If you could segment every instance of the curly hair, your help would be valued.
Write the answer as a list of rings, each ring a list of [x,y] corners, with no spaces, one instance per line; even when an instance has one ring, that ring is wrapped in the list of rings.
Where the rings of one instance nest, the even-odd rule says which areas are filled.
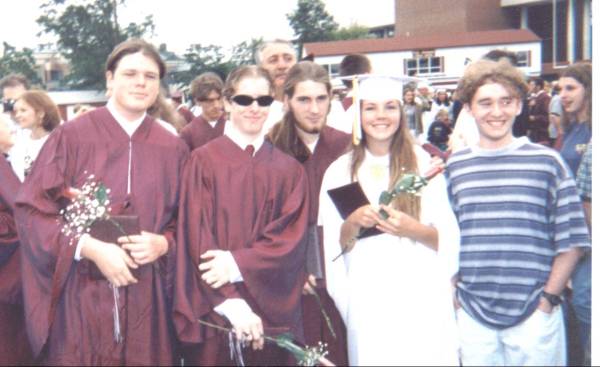
[[[527,96],[528,87],[525,77],[522,72],[512,65],[507,58],[502,58],[497,61],[486,59],[481,59],[469,65],[466,69],[463,76],[459,82],[456,92],[459,100],[465,104],[470,104],[478,89],[483,85],[489,83],[497,83],[502,85],[512,94],[522,100]]]
[[[195,100],[199,100],[206,99],[210,93],[214,91],[221,97],[224,86],[224,83],[219,75],[213,72],[205,72],[196,77],[190,84],[190,91],[192,96]]]

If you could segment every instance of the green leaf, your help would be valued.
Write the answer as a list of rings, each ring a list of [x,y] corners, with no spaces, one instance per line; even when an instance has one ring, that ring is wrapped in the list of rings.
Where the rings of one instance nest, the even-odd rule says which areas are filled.
[[[95,194],[95,198],[102,204],[106,202],[107,199],[108,201],[108,195],[106,186],[102,183],[100,183],[97,187]]]
[[[379,200],[379,204],[382,204],[387,205],[391,202],[395,195],[387,191],[383,191],[380,195]]]

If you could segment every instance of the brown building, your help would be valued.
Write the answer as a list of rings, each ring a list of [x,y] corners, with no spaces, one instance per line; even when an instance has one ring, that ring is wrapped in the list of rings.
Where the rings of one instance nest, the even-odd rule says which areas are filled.
[[[469,32],[518,28],[518,23],[513,25],[514,13],[519,14],[512,9],[502,9],[499,0],[421,0],[417,1],[409,0],[395,0],[396,32],[397,36],[411,36]]]

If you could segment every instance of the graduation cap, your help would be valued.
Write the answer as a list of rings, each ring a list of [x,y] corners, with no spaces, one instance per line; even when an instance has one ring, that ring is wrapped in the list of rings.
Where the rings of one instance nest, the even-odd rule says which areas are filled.
[[[405,76],[396,76],[372,74],[363,74],[341,77],[340,80],[351,80],[353,91],[354,89],[352,107],[354,110],[354,114],[352,133],[352,140],[354,145],[359,145],[362,138],[362,130],[360,124],[360,110],[359,106],[361,100],[382,101],[394,99],[402,102],[403,98],[403,86],[409,82],[413,82],[417,83],[422,81],[422,79]]]

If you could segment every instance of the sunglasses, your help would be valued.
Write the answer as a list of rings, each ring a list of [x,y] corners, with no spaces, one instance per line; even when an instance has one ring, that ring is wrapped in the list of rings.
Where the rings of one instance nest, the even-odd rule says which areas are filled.
[[[274,99],[272,96],[265,95],[254,98],[250,96],[246,95],[236,95],[231,98],[235,103],[241,106],[250,106],[255,100],[259,106],[264,107],[268,107],[273,103]]]

